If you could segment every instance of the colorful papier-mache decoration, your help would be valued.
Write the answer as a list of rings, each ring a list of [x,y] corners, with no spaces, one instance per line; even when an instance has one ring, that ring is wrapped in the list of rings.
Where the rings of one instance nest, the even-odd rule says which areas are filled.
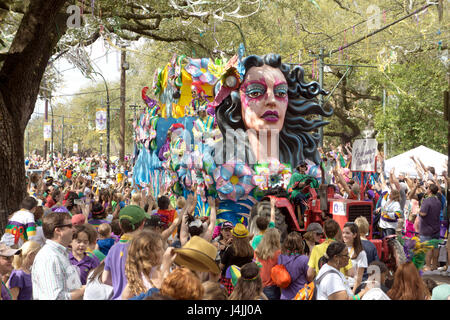
[[[143,88],[142,97],[148,106],[136,126],[136,135],[139,143],[135,159],[134,183],[148,187],[155,197],[162,193],[167,193],[174,199],[176,195],[186,196],[191,193],[197,196],[196,215],[209,215],[207,196],[212,196],[220,200],[217,218],[219,224],[225,220],[247,224],[251,207],[262,197],[265,190],[279,186],[286,187],[294,168],[303,160],[318,165],[320,160],[317,148],[319,137],[313,131],[329,123],[320,119],[315,119],[313,115],[331,116],[333,111],[326,111],[315,101],[318,95],[327,93],[315,82],[305,83],[303,70],[299,65],[293,68],[281,62],[281,56],[274,54],[243,57],[245,50],[241,44],[237,54],[228,60],[174,56],[165,67],[155,72],[152,89],[155,98],[148,98],[148,88]],[[278,150],[272,150],[264,156],[260,156],[259,147],[270,140],[276,141]],[[228,132],[236,133],[239,129],[243,134],[243,139],[233,146],[226,138]],[[266,137],[268,141],[263,141],[261,137]]]

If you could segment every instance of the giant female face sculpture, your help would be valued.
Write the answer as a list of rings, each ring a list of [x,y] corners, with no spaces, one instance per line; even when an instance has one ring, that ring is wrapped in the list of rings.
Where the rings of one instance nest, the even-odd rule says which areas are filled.
[[[268,65],[264,65],[260,67],[252,67],[247,73],[244,81],[240,88],[241,114],[244,124],[247,129],[253,129],[258,132],[262,130],[275,130],[282,131],[283,125],[288,103],[288,87],[286,79],[280,69],[272,67]]]
[[[227,130],[252,129],[259,133],[264,130],[279,130],[279,161],[286,163],[290,163],[293,168],[308,158],[317,164],[321,161],[317,148],[320,138],[319,134],[311,132],[329,123],[318,119],[307,120],[304,116],[315,115],[320,115],[328,117],[333,114],[333,110],[326,111],[316,102],[315,97],[320,94],[327,94],[317,82],[304,83],[304,70],[298,65],[291,70],[289,65],[281,63],[281,57],[276,54],[269,54],[261,57],[253,55],[245,58],[243,62],[245,73],[243,81],[239,88],[234,91],[216,107],[217,123],[227,144],[226,135]]]

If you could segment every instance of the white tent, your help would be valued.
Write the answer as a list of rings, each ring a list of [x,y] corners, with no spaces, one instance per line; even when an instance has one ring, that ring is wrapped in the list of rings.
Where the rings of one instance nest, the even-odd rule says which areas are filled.
[[[417,176],[416,166],[410,157],[413,156],[416,160],[420,159],[421,162],[427,167],[431,166],[435,168],[435,170],[438,175],[442,174],[442,172],[447,170],[447,164],[448,156],[445,155],[424,146],[420,146],[406,152],[391,158],[385,161],[385,174],[388,175],[392,168],[395,168],[395,175],[397,176],[401,173],[408,174],[413,177]]]

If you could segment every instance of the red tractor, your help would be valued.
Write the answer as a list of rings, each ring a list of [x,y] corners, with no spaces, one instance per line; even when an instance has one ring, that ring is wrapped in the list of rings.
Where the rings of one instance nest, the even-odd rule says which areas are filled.
[[[322,225],[325,220],[331,218],[338,222],[342,230],[346,222],[352,222],[361,216],[365,217],[369,223],[370,227],[369,233],[367,237],[376,247],[380,260],[384,262],[390,270],[395,270],[397,265],[404,262],[405,256],[403,248],[397,240],[395,236],[388,237],[383,239],[373,239],[373,201],[366,201],[335,198],[335,191],[334,187],[325,185],[320,185],[319,189],[315,189],[308,186],[303,189],[303,193],[309,193],[306,209],[302,216],[299,210],[289,201],[287,197],[277,197],[277,206],[285,218],[287,229],[285,233],[292,231],[297,231],[302,233],[306,232],[308,225],[314,222],[318,223]]]

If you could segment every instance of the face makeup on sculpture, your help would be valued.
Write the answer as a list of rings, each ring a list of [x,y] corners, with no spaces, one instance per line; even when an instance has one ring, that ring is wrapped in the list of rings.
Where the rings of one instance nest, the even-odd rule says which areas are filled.
[[[259,67],[252,67],[247,73],[246,78],[240,88],[240,92],[242,107],[242,118],[247,129],[253,129],[257,131],[274,129],[281,130],[283,126],[286,111],[288,103],[288,86],[285,77],[279,69],[266,65]]]
[[[246,128],[249,129],[248,134],[249,142],[252,148],[257,161],[266,161],[271,158],[278,159],[279,155],[278,140],[278,135],[283,127],[288,103],[288,86],[285,78],[281,71],[268,65],[264,65],[260,67],[252,67],[247,73],[246,78],[241,86],[240,91],[241,102],[242,106],[241,110],[242,118]]]

